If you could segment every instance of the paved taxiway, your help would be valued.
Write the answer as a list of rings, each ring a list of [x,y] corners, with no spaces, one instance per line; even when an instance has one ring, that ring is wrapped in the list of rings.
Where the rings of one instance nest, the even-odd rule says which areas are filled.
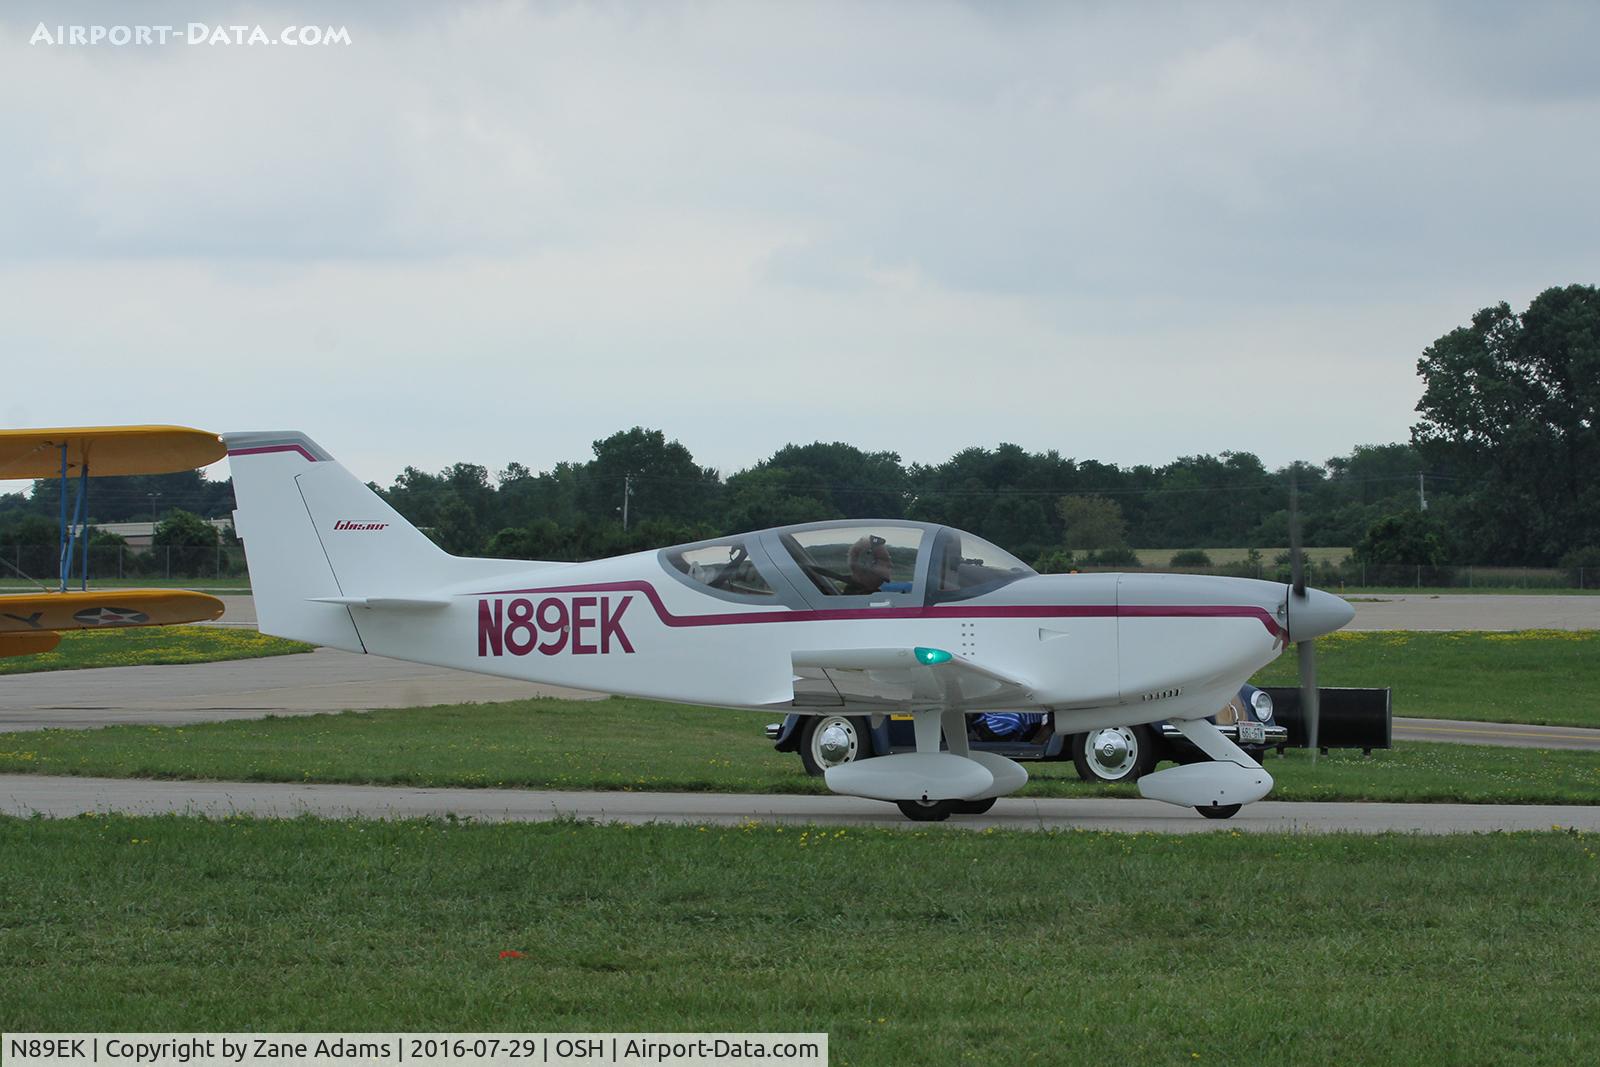
[[[1524,748],[1558,749],[1600,752],[1600,729],[1394,717],[1393,736],[1396,741],[1439,742]]]
[[[585,698],[596,694],[321,648],[305,654],[196,664],[135,666],[21,674],[0,678],[0,732],[54,727],[77,728],[119,724],[174,724],[360,709],[404,707],[445,703],[508,701],[538,696]]]
[[[886,803],[834,796],[521,791],[494,789],[433,789],[369,786],[129,780],[0,774],[0,813],[68,817],[88,812],[187,813],[220,816],[238,813],[258,815],[397,818],[454,816],[487,821],[545,821],[562,818],[625,823],[660,822],[699,825],[738,825],[753,821],[772,824],[959,829],[1074,829],[1181,833],[1232,830],[1244,832],[1409,832],[1429,834],[1570,828],[1600,832],[1600,806],[1483,805],[1259,802],[1229,820],[1208,820],[1191,811],[1147,800],[1002,798],[986,816],[953,818],[945,823],[913,824]]]
[[[1390,630],[1434,631],[1445,630],[1480,630],[1503,631],[1535,629],[1575,630],[1600,630],[1600,596],[1570,595],[1468,594],[1351,594],[1351,601],[1357,615],[1346,629],[1357,631]]]

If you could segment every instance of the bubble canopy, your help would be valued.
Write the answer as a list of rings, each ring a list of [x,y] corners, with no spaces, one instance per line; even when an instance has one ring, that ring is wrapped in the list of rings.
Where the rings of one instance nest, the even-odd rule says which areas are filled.
[[[753,532],[661,550],[660,557],[671,577],[721,599],[778,601],[796,606],[864,606],[928,604],[981,596],[1037,572],[1015,556],[981,537],[950,527],[900,520],[837,520]]]
[[[968,533],[947,527],[940,529],[933,542],[928,601],[932,602],[976,596],[1002,587],[1019,578],[1033,575],[1037,572],[1012,554],[984,539]]]

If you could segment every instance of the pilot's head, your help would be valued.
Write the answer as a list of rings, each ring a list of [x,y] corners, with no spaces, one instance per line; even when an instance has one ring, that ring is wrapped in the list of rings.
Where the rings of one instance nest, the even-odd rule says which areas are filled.
[[[876,592],[892,575],[891,562],[885,539],[881,536],[869,534],[857,540],[848,550],[848,561],[853,584],[870,592]]]

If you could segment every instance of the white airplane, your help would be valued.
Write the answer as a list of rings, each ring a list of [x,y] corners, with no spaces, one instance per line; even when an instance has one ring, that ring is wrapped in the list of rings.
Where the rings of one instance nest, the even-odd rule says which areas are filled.
[[[896,802],[908,817],[924,820],[981,812],[1027,783],[1027,771],[1013,760],[968,748],[964,715],[978,711],[1047,712],[1060,733],[1169,721],[1211,759],[1146,774],[1138,783],[1142,795],[1223,818],[1269,793],[1274,780],[1256,761],[1207,720],[1291,641],[1297,641],[1314,724],[1313,639],[1348,624],[1354,611],[1345,601],[1299,580],[1288,585],[1241,578],[1162,574],[1042,575],[985,540],[952,528],[902,520],[842,520],[777,528],[584,563],[459,558],[445,553],[311,440],[297,431],[224,434],[260,628],[267,633],[352,651],[570,687],[692,704],[805,713],[913,714],[916,750],[829,767],[825,783],[836,793]]]

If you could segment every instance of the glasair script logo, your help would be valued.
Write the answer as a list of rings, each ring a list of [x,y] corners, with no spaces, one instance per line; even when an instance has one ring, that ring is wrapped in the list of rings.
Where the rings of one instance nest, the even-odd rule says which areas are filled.
[[[385,522],[381,522],[362,520],[352,520],[340,519],[334,524],[333,529],[337,531],[375,531],[385,529],[389,524]]]

